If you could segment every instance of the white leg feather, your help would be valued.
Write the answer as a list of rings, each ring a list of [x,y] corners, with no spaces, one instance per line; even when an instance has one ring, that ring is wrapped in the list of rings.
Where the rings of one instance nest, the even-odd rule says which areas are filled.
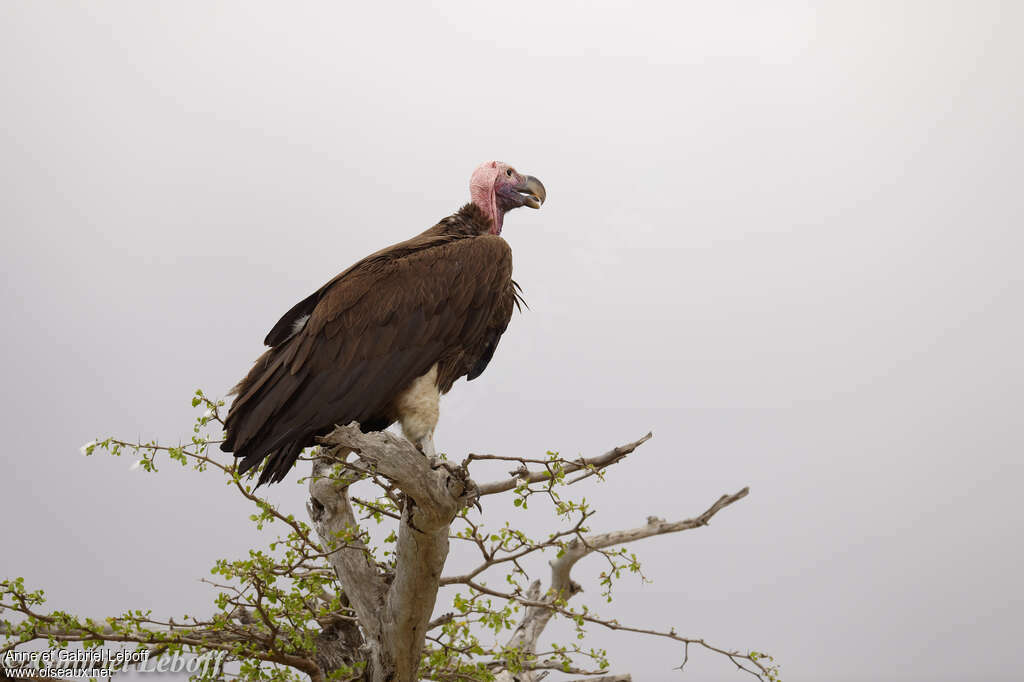
[[[425,455],[433,460],[436,456],[433,440],[433,433],[439,417],[439,401],[440,395],[436,382],[438,372],[436,363],[426,374],[413,381],[396,399],[396,407],[403,434],[411,442]]]

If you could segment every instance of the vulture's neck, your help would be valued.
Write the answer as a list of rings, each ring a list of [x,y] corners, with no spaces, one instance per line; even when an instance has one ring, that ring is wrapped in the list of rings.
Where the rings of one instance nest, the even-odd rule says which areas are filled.
[[[490,230],[492,234],[500,235],[503,225],[504,212],[500,208],[496,211],[495,215],[490,217],[492,226]]]
[[[491,233],[496,234],[500,233],[501,220],[499,216],[498,228],[494,230],[494,222],[487,212],[475,203],[471,202],[464,205],[449,219],[443,220],[444,232],[476,236]]]
[[[505,211],[500,204],[497,197],[493,191],[488,192],[474,186],[471,190],[471,205],[475,206],[488,219],[491,224],[490,232],[493,234],[500,234],[503,224],[503,219]]]

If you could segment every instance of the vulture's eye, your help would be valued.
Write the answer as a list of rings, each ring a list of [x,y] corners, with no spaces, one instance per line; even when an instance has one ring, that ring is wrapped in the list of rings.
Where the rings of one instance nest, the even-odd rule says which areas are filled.
[[[510,177],[513,175],[513,171],[511,168],[506,170],[506,174],[509,178]]]

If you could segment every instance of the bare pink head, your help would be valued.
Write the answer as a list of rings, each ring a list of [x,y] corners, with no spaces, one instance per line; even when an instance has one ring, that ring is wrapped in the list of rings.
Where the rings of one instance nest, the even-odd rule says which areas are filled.
[[[507,164],[497,161],[488,161],[477,167],[471,177],[470,183],[471,201],[493,220],[491,234],[500,234],[503,223],[503,217],[506,212],[524,205],[533,208],[539,208],[546,198],[546,192],[542,183],[535,177],[521,174]]]

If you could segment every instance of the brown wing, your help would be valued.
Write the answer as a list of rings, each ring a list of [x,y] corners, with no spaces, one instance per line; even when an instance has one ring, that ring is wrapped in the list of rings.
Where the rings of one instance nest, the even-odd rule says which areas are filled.
[[[301,450],[336,425],[354,421],[381,429],[395,417],[386,413],[394,396],[438,361],[479,355],[494,332],[495,320],[504,316],[511,285],[511,250],[499,236],[486,235],[449,241],[394,258],[371,258],[345,273],[322,290],[304,328],[263,355],[241,385],[226,424],[227,436],[222,448],[244,458],[239,468],[243,472],[269,457],[259,482],[279,481],[286,475]]]

